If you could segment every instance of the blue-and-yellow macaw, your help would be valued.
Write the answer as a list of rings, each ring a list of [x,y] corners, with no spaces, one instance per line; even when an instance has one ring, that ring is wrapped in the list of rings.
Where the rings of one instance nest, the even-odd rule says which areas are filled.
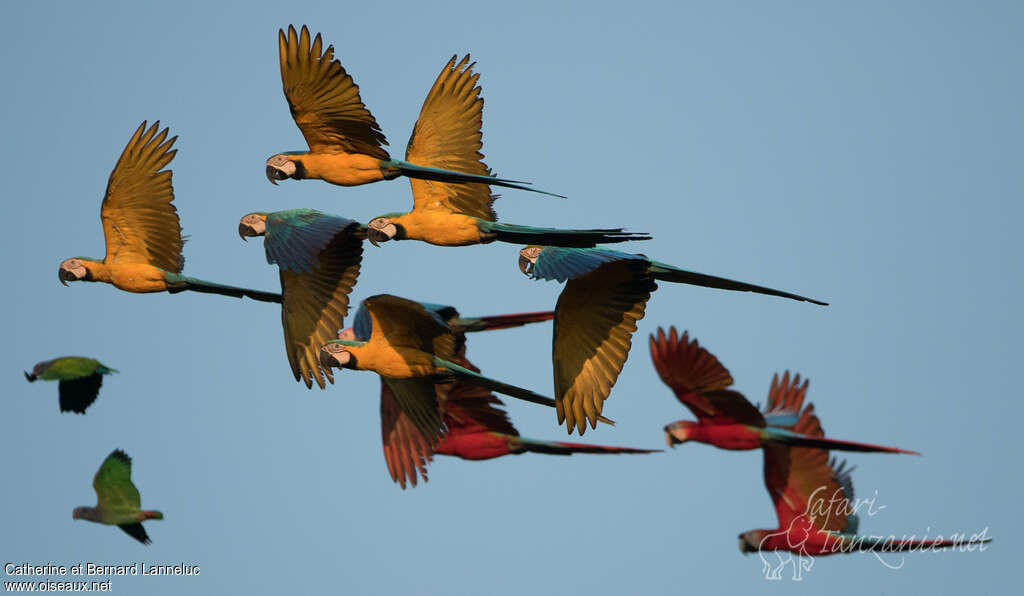
[[[67,259],[61,263],[58,274],[61,283],[76,281],[105,282],[125,291],[137,293],[197,291],[281,303],[280,294],[223,285],[182,275],[184,260],[182,249],[184,243],[177,211],[173,203],[172,172],[164,169],[177,153],[171,148],[177,137],[167,139],[168,129],[164,128],[158,135],[159,121],[147,129],[144,121],[128,143],[110,176],[101,210],[107,255],[101,260],[79,257]]]
[[[620,228],[596,229],[556,229],[499,223],[492,204],[497,198],[486,184],[466,184],[438,179],[430,180],[412,178],[410,182],[414,201],[413,210],[406,213],[392,213],[376,217],[368,222],[368,239],[375,244],[391,240],[417,240],[440,246],[465,246],[500,241],[518,244],[541,244],[584,247],[598,244],[650,239],[648,235],[625,232]],[[431,167],[474,173],[484,179],[491,180],[491,169],[483,162],[481,129],[483,100],[477,74],[473,73],[468,54],[457,65],[454,56],[441,72],[426,99],[407,151],[408,159]]]
[[[266,163],[266,175],[272,183],[287,179],[318,179],[341,186],[352,186],[393,179],[399,176],[456,183],[484,183],[550,194],[524,186],[522,182],[497,178],[477,173],[425,166],[412,161],[420,154],[406,151],[409,161],[392,159],[383,147],[387,142],[377,122],[361,100],[358,87],[334,55],[333,45],[324,49],[320,33],[311,40],[308,28],[303,25],[299,33],[290,25],[287,32],[279,30],[279,50],[281,74],[284,92],[292,116],[307,142],[310,150],[280,153],[269,158]],[[421,120],[415,125],[413,139],[419,134],[433,135],[434,122]]]
[[[632,336],[644,315],[647,302],[652,292],[657,289],[656,280],[691,284],[717,288],[761,293],[821,304],[825,303],[801,296],[764,287],[684,270],[648,258],[602,247],[578,248],[527,246],[518,253],[521,272],[535,279],[555,280],[566,283],[555,308],[553,352],[554,383],[559,423],[566,422],[570,434],[575,427],[582,436],[589,420],[592,428],[628,356]]]
[[[323,389],[326,381],[334,382],[330,368],[321,367],[319,361],[320,346],[335,338],[349,307],[349,296],[360,272],[365,228],[356,221],[310,209],[293,209],[269,213],[255,212],[243,216],[238,224],[241,238],[263,236],[267,262],[279,266],[282,294],[282,322],[286,351],[295,379],[304,381],[309,389],[314,381]]]
[[[371,333],[367,341],[337,339],[324,345],[320,355],[321,364],[331,367],[373,371],[385,379],[401,408],[432,447],[441,437],[442,422],[434,389],[435,382],[461,379],[503,394],[554,408],[555,400],[522,388],[485,377],[451,361],[456,355],[456,341],[451,329],[440,317],[415,301],[385,294],[371,297],[363,301],[371,320]]]

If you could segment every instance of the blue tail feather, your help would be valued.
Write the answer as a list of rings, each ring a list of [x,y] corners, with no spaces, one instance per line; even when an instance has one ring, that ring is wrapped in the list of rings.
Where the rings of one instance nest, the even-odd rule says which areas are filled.
[[[560,198],[566,198],[565,196],[529,187],[527,182],[459,172],[452,170],[422,166],[401,160],[393,159],[382,164],[385,167],[396,167],[403,175],[413,178],[432,180],[443,182],[473,182],[499,186],[543,194]]]

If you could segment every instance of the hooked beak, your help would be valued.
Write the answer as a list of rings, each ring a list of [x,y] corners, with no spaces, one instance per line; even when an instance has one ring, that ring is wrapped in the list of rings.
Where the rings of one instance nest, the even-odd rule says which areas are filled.
[[[669,432],[665,432],[665,437],[666,443],[669,447],[674,449],[677,443],[674,438]]]
[[[63,269],[59,269],[59,279],[63,286],[68,286],[68,281],[77,281],[77,277],[70,271]]]
[[[277,170],[271,166],[266,166],[266,175],[268,179],[272,184],[276,186],[277,184],[275,177]]]
[[[344,346],[337,344],[326,344],[321,349],[319,357],[320,364],[328,368],[342,368],[351,360],[351,354],[345,350]]]
[[[243,241],[247,242],[247,237],[249,234],[246,233],[251,231],[251,228],[247,225],[243,223],[239,223],[238,230],[239,235]]]
[[[521,255],[518,262],[521,272],[529,276],[532,272],[534,264],[527,258]]]
[[[37,380],[37,376],[23,371],[23,373],[25,377],[30,383],[35,381]]]

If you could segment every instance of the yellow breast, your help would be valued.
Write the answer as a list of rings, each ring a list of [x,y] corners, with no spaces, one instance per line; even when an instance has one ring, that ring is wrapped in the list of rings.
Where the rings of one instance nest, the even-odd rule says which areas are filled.
[[[304,177],[324,180],[333,184],[344,186],[355,186],[375,182],[385,179],[384,172],[382,172],[379,159],[363,154],[335,153],[311,153],[303,155],[300,159],[305,172]]]
[[[421,241],[440,246],[463,246],[480,244],[482,240],[476,218],[460,214],[455,214],[442,209],[434,209],[425,211],[414,211],[398,218],[393,218],[393,222],[402,226],[407,238]]]
[[[164,292],[167,288],[163,270],[147,264],[113,264],[108,266],[111,283],[121,290],[138,293]]]
[[[433,375],[436,371],[430,355],[419,350],[407,348],[395,348],[381,344],[369,343],[362,346],[352,346],[347,349],[356,358],[356,367],[360,370],[369,370],[384,376],[400,379],[416,378]]]

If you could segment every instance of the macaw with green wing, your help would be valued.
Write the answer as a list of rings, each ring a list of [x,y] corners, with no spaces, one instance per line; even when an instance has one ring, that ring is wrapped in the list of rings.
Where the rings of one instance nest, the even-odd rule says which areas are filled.
[[[459,379],[513,397],[551,407],[555,407],[555,400],[525,389],[488,378],[451,361],[456,355],[456,341],[450,327],[434,313],[415,301],[384,294],[368,298],[362,302],[370,316],[372,330],[367,341],[337,339],[324,345],[320,354],[321,365],[328,367],[375,371],[386,381],[400,407],[431,446],[436,445],[441,437],[443,425],[434,387],[435,383]],[[602,417],[602,422],[612,422]]]
[[[141,522],[152,519],[161,520],[165,518],[160,511],[141,509],[140,493],[131,480],[131,458],[120,449],[115,449],[105,460],[93,478],[93,486],[98,499],[96,507],[82,506],[73,509],[73,519],[80,519],[110,525],[116,525],[127,534],[143,544],[147,544],[151,542]]]
[[[385,148],[387,141],[374,117],[362,102],[358,87],[334,55],[333,45],[324,49],[320,33],[312,39],[306,25],[298,32],[290,25],[287,32],[279,30],[279,63],[284,93],[292,116],[309,146],[309,151],[290,151],[271,156],[266,162],[266,174],[271,183],[288,179],[319,179],[339,186],[355,186],[405,176],[415,179],[467,184],[483,183],[547,194],[553,194],[523,186],[523,182],[496,178],[473,171],[457,171],[452,167],[434,167],[436,160],[422,160],[434,156],[441,147],[435,147],[426,153],[411,150],[412,138],[406,161],[391,158]],[[437,129],[443,136],[451,132],[442,128],[446,124],[430,118],[435,114],[425,113],[416,124],[413,136],[419,131],[428,131],[433,140]],[[461,106],[453,105],[446,108],[460,110]]]
[[[761,286],[688,271],[638,255],[626,253],[603,247],[583,248],[528,246],[519,251],[519,267],[524,274],[534,279],[555,280],[566,283],[556,305],[553,334],[553,353],[554,383],[559,424],[565,422],[570,434],[574,427],[582,436],[588,421],[594,426],[628,356],[632,336],[644,314],[650,296],[657,288],[656,280],[772,295],[822,305],[826,303],[806,297]]]
[[[184,242],[177,210],[173,203],[172,171],[162,169],[170,163],[177,151],[171,149],[177,137],[167,139],[168,127],[158,133],[159,121],[147,129],[145,120],[129,141],[110,176],[101,212],[107,254],[102,260],[83,257],[70,258],[61,263],[58,274],[62,284],[75,281],[104,282],[128,292],[139,293],[196,291],[269,302],[282,302],[279,294],[223,285],[182,275],[184,260],[182,249]]]
[[[241,218],[238,229],[241,238],[263,236],[267,262],[279,266],[282,295],[282,323],[287,356],[296,380],[302,380],[311,389],[314,379],[321,389],[326,387],[325,381],[333,383],[332,369],[320,365],[319,352],[322,345],[336,337],[349,308],[349,296],[358,278],[362,257],[365,228],[356,221],[310,209],[293,209],[268,213],[255,211]]]
[[[626,232],[621,228],[593,229],[557,229],[499,223],[492,205],[497,198],[486,184],[463,184],[453,180],[410,178],[414,207],[408,213],[393,213],[379,216],[368,222],[368,238],[374,245],[391,240],[417,240],[440,246],[466,246],[500,241],[517,244],[545,244],[563,246],[593,246],[597,244],[651,239],[649,235]],[[468,54],[457,65],[455,56],[444,67],[424,103],[407,151],[409,160],[428,166],[474,173],[483,181],[494,183],[490,168],[482,160],[482,116],[483,100],[477,74],[473,73]]]
[[[84,414],[86,409],[94,402],[102,385],[103,375],[120,371],[106,366],[93,358],[73,356],[67,356],[37,363],[33,368],[32,373],[24,372],[26,379],[31,383],[37,380],[50,381],[59,381],[58,387],[60,411]]]

